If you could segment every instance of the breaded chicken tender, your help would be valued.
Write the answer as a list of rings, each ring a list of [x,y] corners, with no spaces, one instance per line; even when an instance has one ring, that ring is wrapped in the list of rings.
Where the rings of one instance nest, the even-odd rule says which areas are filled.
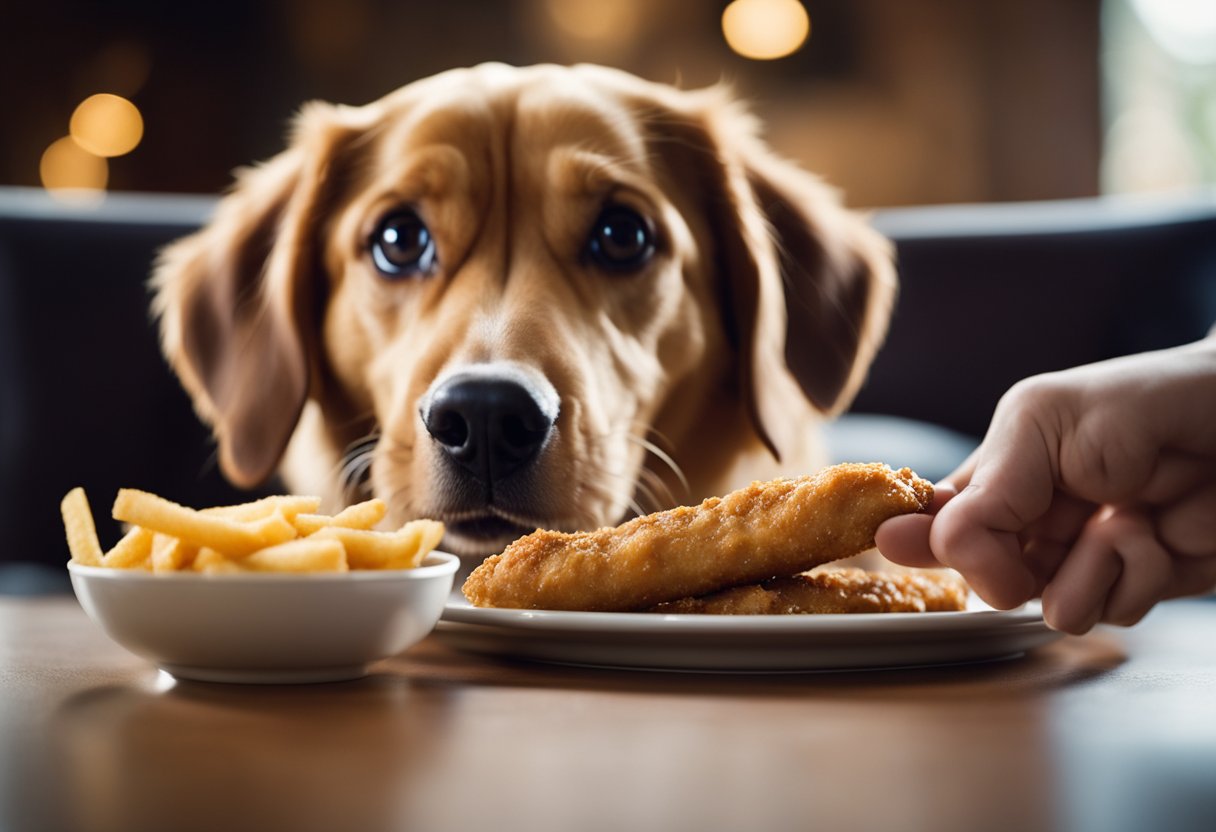
[[[791,577],[775,579],[758,584],[735,587],[699,597],[682,599],[657,605],[650,612],[672,614],[744,615],[821,614],[958,611],[965,609],[969,591],[963,578],[953,571],[939,570],[905,573],[867,571],[859,568],[815,569]]]
[[[756,483],[722,497],[709,498],[696,507],[682,507],[636,518],[616,527],[577,534],[541,530],[518,539],[498,555],[491,556],[470,575],[462,590],[473,606],[487,607],[601,611],[642,611],[660,603],[803,572],[817,565],[861,553],[873,546],[876,528],[889,517],[926,510],[932,497],[932,485],[905,468],[897,472],[883,464],[841,464],[804,477]]]

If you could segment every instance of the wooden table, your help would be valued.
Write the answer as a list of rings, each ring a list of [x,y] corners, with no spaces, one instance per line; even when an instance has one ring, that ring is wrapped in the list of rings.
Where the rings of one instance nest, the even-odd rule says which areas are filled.
[[[424,830],[897,830],[1216,830],[1216,601],[1171,602],[1130,631],[1104,630],[1054,643],[1018,660],[940,668],[780,676],[734,676],[593,670],[493,661],[455,653],[431,638],[357,682],[299,687],[226,686],[175,681],[108,641],[69,597],[0,600],[0,830],[293,830]]]

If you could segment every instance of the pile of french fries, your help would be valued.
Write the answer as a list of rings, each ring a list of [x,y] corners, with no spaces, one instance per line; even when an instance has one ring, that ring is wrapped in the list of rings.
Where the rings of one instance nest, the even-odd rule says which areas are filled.
[[[338,572],[373,569],[388,570],[415,568],[440,542],[445,525],[435,520],[413,520],[393,532],[373,530],[386,514],[386,506],[379,498],[355,504],[332,516],[317,514],[321,500],[313,497],[273,496],[244,504],[195,510],[143,491],[121,488],[113,506],[112,517],[128,525],[130,529],[110,551],[102,551],[86,493],[80,487],[72,489],[60,503],[71,560],[80,564],[166,573],[191,570],[211,574],[254,572]]]

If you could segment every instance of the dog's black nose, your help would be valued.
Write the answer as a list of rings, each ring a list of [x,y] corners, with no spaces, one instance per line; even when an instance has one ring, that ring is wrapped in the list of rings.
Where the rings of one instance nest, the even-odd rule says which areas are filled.
[[[553,429],[553,416],[548,415],[529,390],[518,382],[508,379],[457,375],[446,381],[433,392],[421,415],[428,432],[450,457],[482,483],[487,484],[503,479],[534,459]]]

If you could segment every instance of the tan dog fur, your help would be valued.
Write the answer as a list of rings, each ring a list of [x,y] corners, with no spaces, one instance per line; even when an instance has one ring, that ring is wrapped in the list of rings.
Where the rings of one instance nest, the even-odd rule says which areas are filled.
[[[773,155],[758,138],[754,120],[721,88],[686,92],[597,66],[516,68],[490,64],[420,80],[362,108],[310,103],[297,120],[289,148],[260,167],[243,171],[206,228],[166,249],[153,277],[165,353],[218,439],[221,469],[237,485],[253,486],[280,470],[292,491],[319,494],[334,508],[360,495],[357,472],[371,468],[366,487],[389,503],[391,524],[422,516],[454,522],[481,511],[530,528],[585,529],[617,523],[632,512],[697,501],[760,478],[808,472],[825,462],[816,425],[850,403],[886,330],[896,285],[888,245],[816,178]],[[497,495],[493,506],[471,506],[448,477],[437,475],[436,449],[419,418],[419,400],[439,376],[489,361],[551,386],[561,401],[554,435],[520,484]],[[430,277],[391,283],[379,277],[368,255],[368,238],[384,213],[404,203],[416,207],[437,242],[439,269]],[[604,273],[583,257],[591,224],[609,199],[649,216],[657,230],[658,252],[637,274]],[[444,547],[466,554],[486,554],[509,542],[448,536]]]

